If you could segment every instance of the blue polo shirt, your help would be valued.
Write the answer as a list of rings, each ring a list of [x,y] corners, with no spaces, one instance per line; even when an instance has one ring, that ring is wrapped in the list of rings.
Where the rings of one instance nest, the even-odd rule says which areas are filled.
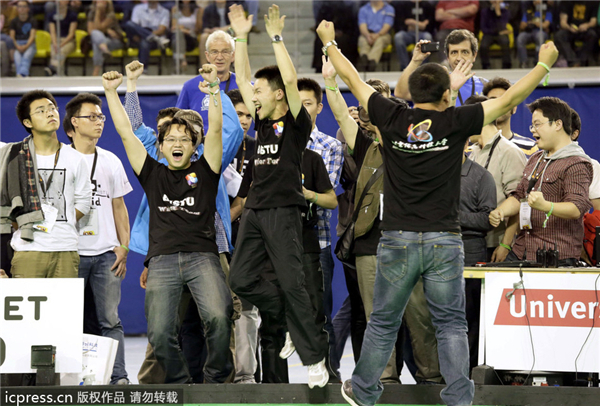
[[[379,10],[375,12],[369,3],[360,8],[359,12],[358,25],[366,23],[369,31],[377,33],[383,28],[384,24],[388,24],[393,27],[395,16],[395,9],[387,3]]]

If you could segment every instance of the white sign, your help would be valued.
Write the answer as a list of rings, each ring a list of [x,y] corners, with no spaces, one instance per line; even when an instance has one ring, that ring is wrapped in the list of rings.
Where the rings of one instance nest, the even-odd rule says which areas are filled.
[[[0,356],[0,373],[22,373],[35,372],[31,367],[31,345],[51,345],[56,347],[56,372],[82,372],[82,359],[81,342],[83,330],[83,304],[84,280],[80,278],[32,279],[13,278],[0,280],[0,345],[2,349]]]
[[[486,273],[485,286],[485,341],[486,364],[501,370],[528,370],[532,368],[539,371],[588,372],[598,372],[600,368],[600,311],[594,284],[598,275],[566,274],[543,274],[523,273],[524,289],[518,285],[520,278],[517,273]],[[535,365],[533,365],[533,351],[535,351]],[[575,361],[581,351],[576,366]]]

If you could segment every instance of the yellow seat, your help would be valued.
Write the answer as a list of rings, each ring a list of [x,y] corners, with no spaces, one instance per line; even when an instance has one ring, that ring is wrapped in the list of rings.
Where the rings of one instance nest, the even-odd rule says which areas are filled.
[[[81,42],[84,37],[88,36],[87,32],[83,30],[76,30],[75,37],[76,47],[74,51],[67,55],[65,62],[65,74],[68,75],[69,61],[76,60],[80,60],[83,71],[83,76],[86,76],[86,71],[87,55],[84,55],[81,49]]]
[[[36,47],[37,51],[34,57],[37,58],[44,58],[46,59],[50,57],[51,51],[51,36],[49,32],[42,30],[36,30]]]
[[[81,21],[85,21],[87,20],[87,16],[85,12],[79,12],[78,15],[78,20]]]

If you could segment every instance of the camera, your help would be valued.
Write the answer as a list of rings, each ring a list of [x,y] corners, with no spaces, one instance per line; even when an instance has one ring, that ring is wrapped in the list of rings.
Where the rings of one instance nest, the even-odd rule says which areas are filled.
[[[363,122],[368,123],[370,122],[370,118],[368,113],[364,107],[365,106],[358,106],[357,110],[359,119]]]
[[[440,43],[438,42],[431,42],[427,43],[421,44],[421,52],[425,53],[432,52],[437,52],[439,51]]]

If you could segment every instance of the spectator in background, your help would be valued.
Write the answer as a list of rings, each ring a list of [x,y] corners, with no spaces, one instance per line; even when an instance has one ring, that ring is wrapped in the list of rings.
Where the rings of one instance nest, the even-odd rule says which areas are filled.
[[[560,21],[559,30],[555,36],[556,43],[560,53],[566,57],[569,67],[577,67],[588,64],[593,64],[593,52],[598,40],[598,35],[596,31],[598,7],[598,1],[563,1],[560,5]],[[581,51],[581,56],[578,57],[575,50],[575,41],[582,41],[583,45]]]
[[[76,46],[75,33],[77,26],[78,17],[76,12],[69,8],[69,0],[60,0],[57,12],[51,12],[46,14],[46,19],[48,24],[51,37],[51,56],[50,65],[44,69],[47,76],[53,76],[59,71],[62,76],[64,73],[64,63],[66,56],[75,50]],[[59,25],[55,22],[59,20]]]
[[[29,76],[29,72],[31,64],[36,52],[36,46],[35,42],[36,34],[35,23],[29,11],[29,3],[26,1],[18,1],[17,6],[18,16],[10,22],[10,36],[15,45],[14,61],[15,61],[17,77],[24,77]]]
[[[410,61],[407,50],[407,46],[415,43],[422,39],[432,41],[432,35],[434,27],[435,15],[435,9],[432,3],[425,1],[420,1],[417,9],[416,0],[409,1],[393,1],[396,12],[396,19],[395,26],[396,32],[394,39],[396,50],[400,63],[400,71],[407,67]],[[416,29],[418,25],[418,37],[417,39]]]
[[[105,56],[111,56],[111,51],[118,49],[123,47],[123,31],[118,22],[114,11],[114,7],[111,0],[98,0],[93,2],[87,17],[87,30],[91,37],[93,48],[93,63],[94,67],[92,75],[97,76],[101,74]]]
[[[489,7],[482,8],[481,13],[481,30],[483,34],[480,46],[481,60],[483,69],[490,69],[490,61],[489,50],[492,44],[496,44],[500,45],[502,56],[502,69],[509,69],[512,67],[509,43],[510,43],[509,36],[510,32],[507,26],[509,19],[509,11],[505,3],[500,0],[493,0],[489,2]]]
[[[358,23],[360,32],[358,43],[360,58],[359,63],[362,69],[369,71],[375,71],[377,64],[380,60],[384,49],[391,44],[391,36],[389,32],[394,23],[395,13],[394,8],[382,0],[372,0],[359,9]]]
[[[439,1],[436,7],[435,16],[436,21],[440,24],[436,35],[436,39],[441,45],[445,43],[446,39],[450,32],[456,29],[465,29],[473,33],[475,28],[475,20],[479,7],[479,0],[467,0],[465,1]],[[438,55],[438,58],[443,58],[443,55]]]
[[[520,23],[520,32],[517,38],[517,51],[520,68],[527,68],[527,44],[532,43],[536,43],[536,55],[539,50],[539,48],[547,39],[550,32],[550,26],[552,23],[552,13],[547,10],[542,18],[538,7],[542,4],[542,0],[534,0],[523,5],[522,19]]]
[[[182,0],[179,4],[179,9],[176,4],[172,9],[171,13],[172,19],[172,25],[171,46],[173,53],[174,63],[179,65],[181,74],[185,73],[187,66],[187,61],[185,53],[194,50],[198,45],[197,34],[201,32],[202,24],[203,9],[197,6],[195,2],[190,0]]]
[[[126,22],[123,27],[127,34],[130,47],[139,47],[139,61],[143,64],[148,64],[150,56],[150,50],[159,48],[164,50],[170,41],[167,37],[170,22],[169,19],[169,11],[159,4],[159,1],[154,0],[149,0],[147,4],[141,4],[137,5],[133,8],[131,20]]]
[[[208,60],[205,54],[206,50],[206,43],[210,34],[218,30],[225,31],[229,30],[229,23],[228,10],[231,5],[236,3],[232,1],[222,0],[216,0],[211,2],[205,9],[202,19],[202,25],[203,31],[199,38],[200,54],[200,65],[205,64]]]
[[[1,9],[0,22],[0,39],[2,43],[2,76],[8,76],[11,72],[11,65],[14,59],[15,44],[9,33],[9,23],[17,17],[17,11],[15,6],[3,1],[0,4]]]

